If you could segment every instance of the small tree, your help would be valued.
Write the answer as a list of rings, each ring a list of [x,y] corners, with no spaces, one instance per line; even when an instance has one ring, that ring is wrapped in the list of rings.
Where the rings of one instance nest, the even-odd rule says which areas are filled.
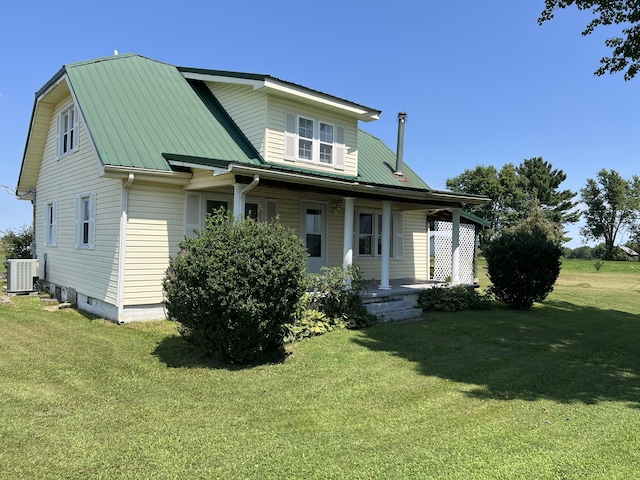
[[[268,223],[257,222],[249,218],[242,221],[233,221],[220,211],[216,216],[209,217],[205,228],[180,244],[181,251],[170,263],[163,284],[169,318],[180,323],[180,333],[208,353],[224,361],[235,363],[246,363],[282,354],[285,334],[284,325],[293,321],[305,289],[305,277],[306,252],[299,237],[276,222]]]
[[[542,302],[552,290],[560,271],[562,250],[560,244],[562,233],[557,224],[550,222],[534,203],[528,217],[514,227],[504,231],[488,245],[485,251],[489,277],[492,282],[491,291],[495,298],[518,310],[529,310],[535,302]]]
[[[10,229],[9,229],[3,234],[1,245],[2,250],[6,259],[28,259],[32,257],[31,252],[31,247],[33,240],[33,227],[23,226],[16,232]]]

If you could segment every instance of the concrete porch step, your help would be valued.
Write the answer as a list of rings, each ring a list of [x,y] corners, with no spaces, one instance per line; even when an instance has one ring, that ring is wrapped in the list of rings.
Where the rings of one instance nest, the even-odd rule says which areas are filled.
[[[381,322],[386,322],[403,320],[421,317],[423,312],[422,309],[415,307],[415,301],[409,300],[393,300],[391,301],[365,304],[365,307],[369,313],[373,315]]]

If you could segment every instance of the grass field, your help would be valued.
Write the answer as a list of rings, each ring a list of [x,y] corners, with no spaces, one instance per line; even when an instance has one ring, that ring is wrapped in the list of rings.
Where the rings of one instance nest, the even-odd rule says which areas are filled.
[[[528,312],[514,312],[498,306],[488,311],[429,315],[417,322],[379,325],[360,331],[339,331],[295,344],[286,363],[248,368],[230,368],[200,358],[178,335],[169,321],[119,326],[69,310],[47,312],[37,297],[18,297],[13,306],[0,305],[0,478],[267,478],[618,479],[638,478],[640,466],[640,264],[607,262],[597,274],[591,261],[565,260],[556,288],[547,301]]]

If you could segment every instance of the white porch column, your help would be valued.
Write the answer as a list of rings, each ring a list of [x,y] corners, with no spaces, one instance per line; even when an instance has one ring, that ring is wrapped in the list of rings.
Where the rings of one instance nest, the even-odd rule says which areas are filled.
[[[381,289],[390,289],[391,287],[389,281],[390,253],[391,218],[391,201],[382,201],[382,229],[381,236],[382,234],[381,243],[381,279],[379,287]],[[374,235],[378,233],[375,231]]]
[[[352,265],[353,260],[354,212],[354,207],[355,199],[352,197],[344,197],[344,225],[343,248],[343,268]]]
[[[459,278],[460,243],[460,208],[455,208],[451,210],[452,214],[452,259],[451,282],[455,286],[460,283]]]
[[[431,268],[431,254],[432,256],[431,247],[431,234],[429,217],[427,214],[426,220],[427,242],[427,259],[426,279],[431,281],[431,276],[430,272]]]
[[[238,183],[234,183],[233,209],[233,214],[234,218],[238,219],[242,219],[244,216],[244,197],[243,192],[245,185]]]

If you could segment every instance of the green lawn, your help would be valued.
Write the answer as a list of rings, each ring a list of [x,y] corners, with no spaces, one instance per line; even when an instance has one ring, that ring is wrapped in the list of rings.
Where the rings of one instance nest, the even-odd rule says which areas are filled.
[[[640,469],[640,265],[608,262],[597,274],[592,262],[565,261],[556,289],[544,304],[538,304],[529,312],[516,312],[497,307],[489,311],[429,315],[419,322],[379,325],[360,331],[338,331],[295,344],[286,363],[248,368],[230,368],[206,361],[191,351],[168,322],[119,326],[68,310],[48,312],[37,297],[14,297],[16,306],[0,306],[0,478],[282,478],[621,479],[636,478]]]

